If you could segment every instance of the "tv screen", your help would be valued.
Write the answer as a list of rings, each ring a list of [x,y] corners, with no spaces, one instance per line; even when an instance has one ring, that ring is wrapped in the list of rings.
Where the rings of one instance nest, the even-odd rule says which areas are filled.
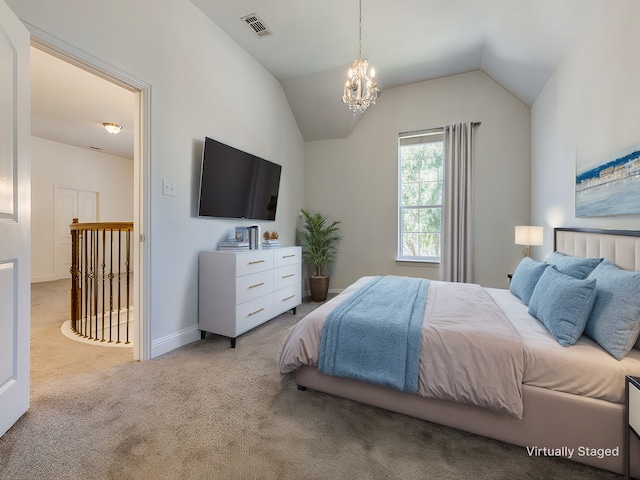
[[[198,215],[204,217],[241,218],[259,220],[275,220],[282,166],[242,151],[207,137],[205,138],[202,161]]]

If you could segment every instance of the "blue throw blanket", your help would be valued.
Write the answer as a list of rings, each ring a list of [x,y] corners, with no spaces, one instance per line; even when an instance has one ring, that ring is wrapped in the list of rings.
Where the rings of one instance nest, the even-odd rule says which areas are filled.
[[[318,370],[327,374],[355,379],[413,393],[417,393],[422,325],[429,281],[425,279],[391,276],[380,276],[373,279],[332,311],[325,321],[322,331]]]

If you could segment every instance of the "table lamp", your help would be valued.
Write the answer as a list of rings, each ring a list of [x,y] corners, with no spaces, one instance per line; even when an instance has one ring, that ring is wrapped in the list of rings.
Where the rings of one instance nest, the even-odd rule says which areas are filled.
[[[543,227],[539,226],[515,226],[515,244],[525,246],[525,256],[530,256],[530,246],[535,245],[543,245]]]

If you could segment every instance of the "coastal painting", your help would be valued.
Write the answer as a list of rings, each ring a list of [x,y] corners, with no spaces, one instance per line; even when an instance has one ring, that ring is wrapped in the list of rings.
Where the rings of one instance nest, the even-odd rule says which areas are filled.
[[[588,167],[576,172],[575,200],[576,217],[604,216],[640,213],[640,144],[614,156],[595,166]]]

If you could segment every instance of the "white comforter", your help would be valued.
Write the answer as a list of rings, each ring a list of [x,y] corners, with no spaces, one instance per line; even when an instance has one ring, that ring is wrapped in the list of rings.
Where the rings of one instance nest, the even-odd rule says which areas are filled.
[[[519,418],[522,416],[522,381],[524,370],[524,347],[519,335],[501,310],[483,288],[474,284],[456,284],[432,281],[429,286],[422,330],[418,393],[423,396],[469,404],[487,408]],[[282,351],[280,361],[280,371],[285,382],[294,370],[302,365],[317,366],[322,326],[329,311],[369,280],[365,277],[354,284],[333,300],[314,311],[290,331]]]
[[[529,315],[527,306],[507,290],[487,288],[487,292],[505,313],[524,342],[525,348],[525,368],[523,384],[624,404],[624,387],[625,375],[640,376],[640,350],[634,349],[619,362],[590,338],[582,336],[575,345],[568,347],[561,346],[538,320]]]
[[[521,385],[513,386],[514,377],[525,384],[617,403],[624,403],[624,375],[640,376],[640,350],[634,350],[620,362],[615,359],[590,339],[583,336],[573,347],[560,346],[542,324],[528,314],[526,306],[507,290],[476,287],[470,289],[464,287],[463,304],[456,306],[455,290],[465,284],[448,284],[450,288],[442,288],[442,282],[432,281],[429,290],[422,337],[422,352],[418,393],[422,395],[478,405],[518,417],[522,414],[522,404],[517,402],[521,393]],[[296,369],[302,365],[317,366],[320,338],[324,319],[335,306],[359,288],[369,277],[364,277],[346,289],[339,295],[315,310],[290,330],[281,352],[279,367],[283,383],[289,380]],[[487,316],[504,326],[499,340],[485,324]],[[498,345],[507,345],[507,351],[497,350]],[[442,343],[444,348],[434,347],[436,342]],[[522,363],[517,360],[519,350]]]

